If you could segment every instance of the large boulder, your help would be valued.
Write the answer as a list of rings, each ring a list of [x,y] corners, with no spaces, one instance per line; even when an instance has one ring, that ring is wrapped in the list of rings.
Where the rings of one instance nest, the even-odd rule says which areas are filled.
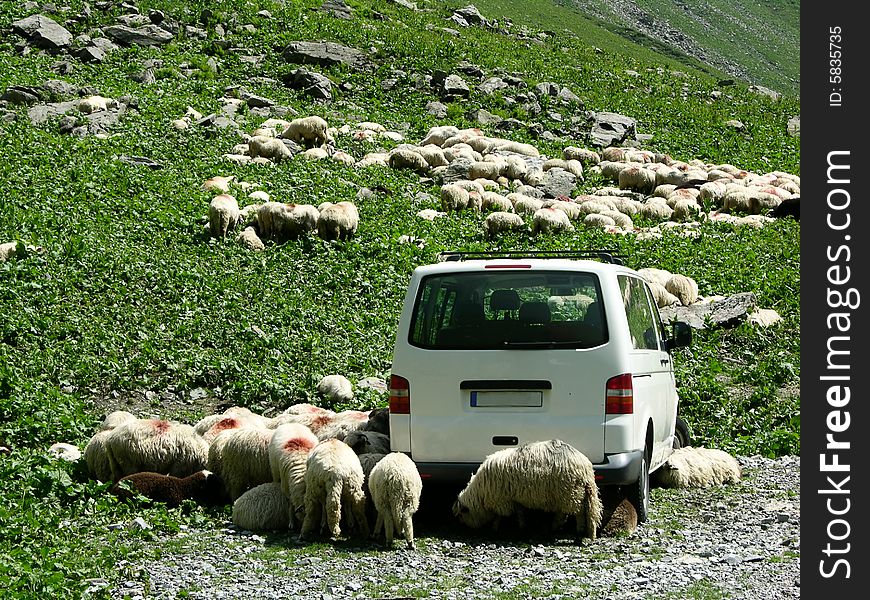
[[[36,14],[14,22],[11,25],[14,32],[27,38],[30,43],[39,48],[55,51],[67,48],[73,42],[73,36],[69,31],[47,16]]]
[[[332,42],[317,42],[297,41],[289,44],[283,51],[283,57],[285,61],[300,64],[315,64],[321,66],[330,66],[338,64],[342,64],[353,67],[359,67],[366,66],[369,62],[365,54],[359,50]]]

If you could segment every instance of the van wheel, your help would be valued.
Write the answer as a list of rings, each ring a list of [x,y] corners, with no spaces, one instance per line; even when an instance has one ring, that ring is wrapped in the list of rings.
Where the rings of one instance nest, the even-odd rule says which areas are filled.
[[[650,493],[650,481],[648,452],[645,451],[642,458],[641,471],[636,481],[626,487],[626,496],[635,508],[637,513],[638,523],[642,523],[646,521],[649,513]]]
[[[675,434],[673,448],[677,449],[691,446],[691,439],[689,429],[687,424],[679,415],[676,419]]]

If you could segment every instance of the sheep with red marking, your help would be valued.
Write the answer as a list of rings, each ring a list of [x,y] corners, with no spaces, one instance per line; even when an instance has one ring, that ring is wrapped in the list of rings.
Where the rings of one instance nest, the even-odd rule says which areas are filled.
[[[113,482],[124,476],[139,472],[148,471],[183,477],[206,468],[208,457],[209,445],[190,425],[161,419],[138,419],[124,423],[114,429],[105,437],[105,445],[108,456]]]
[[[83,456],[91,476],[99,481],[106,482],[112,480],[112,471],[106,447],[106,439],[114,429],[126,423],[137,420],[134,415],[126,411],[115,411],[106,416],[99,430],[90,438],[83,451]]]
[[[572,446],[560,440],[551,440],[527,443],[515,448],[506,448],[488,456],[473,475],[453,505],[453,513],[463,524],[477,529],[499,519],[517,515],[522,523],[521,509],[541,510],[555,513],[553,526],[561,526],[566,515],[575,515],[578,540],[582,534],[594,539],[602,519],[602,506],[592,464],[584,454]]]
[[[319,441],[307,426],[296,423],[288,423],[278,427],[273,435],[268,448],[268,457],[273,481],[279,483],[281,491],[287,497],[289,505],[289,526],[294,529],[301,524],[304,517],[305,499],[305,474],[308,456]]]
[[[360,460],[350,447],[341,440],[331,439],[320,443],[310,453],[306,464],[305,483],[305,515],[300,538],[308,541],[316,534],[324,514],[331,537],[336,538],[341,535],[340,523],[343,515],[348,524],[364,537],[369,535],[369,527],[365,512],[365,495],[362,489],[364,478]]]
[[[359,213],[357,207],[349,201],[342,201],[326,207],[321,211],[317,220],[316,227],[319,237],[327,241],[338,240],[350,240],[356,233],[359,226]]]

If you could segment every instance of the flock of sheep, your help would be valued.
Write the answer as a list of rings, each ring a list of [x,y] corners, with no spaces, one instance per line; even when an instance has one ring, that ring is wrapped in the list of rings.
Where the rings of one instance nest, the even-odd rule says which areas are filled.
[[[365,538],[383,532],[387,547],[392,547],[394,538],[402,535],[408,548],[414,548],[413,518],[419,507],[423,484],[414,462],[404,453],[390,451],[388,409],[333,411],[310,404],[297,404],[271,419],[238,406],[189,424],[157,418],[141,418],[120,409],[108,415],[81,453],[93,478],[112,483],[111,491],[123,499],[145,497],[174,507],[189,499],[208,506],[232,503],[232,521],[247,530],[287,530],[299,532],[301,541],[310,541],[325,531],[332,539],[351,534]],[[487,457],[455,500],[451,511],[459,522],[477,529],[515,516],[522,526],[526,510],[552,513],[554,530],[574,516],[577,538],[632,532],[637,525],[637,511],[625,500],[610,507],[603,503],[589,459],[575,448],[560,440],[546,440],[500,450]],[[700,487],[738,482],[741,470],[735,458],[719,450],[682,448],[656,473],[660,486]],[[332,401],[352,395],[352,384],[340,374],[322,378],[317,392]],[[72,461],[78,458],[74,448],[60,443],[54,450]]]
[[[758,227],[773,218],[769,215],[783,203],[799,204],[800,177],[777,170],[759,175],[728,164],[710,164],[696,159],[686,162],[646,150],[609,147],[600,152],[573,146],[564,147],[562,158],[545,158],[533,145],[485,135],[479,128],[433,127],[419,144],[403,143],[388,151],[370,152],[359,160],[334,146],[343,134],[358,140],[388,139],[401,142],[403,136],[371,121],[335,128],[316,115],[291,120],[268,119],[225,157],[236,162],[279,163],[293,158],[295,151],[312,160],[329,158],[354,167],[378,166],[410,170],[436,181],[451,176],[440,188],[440,211],[430,208],[419,211],[418,217],[431,220],[452,212],[470,210],[487,214],[482,227],[489,238],[506,231],[527,231],[533,235],[573,230],[578,222],[616,234],[636,233],[640,237],[660,237],[664,228],[677,228],[686,235],[698,235],[699,219],[717,220]],[[241,209],[224,193],[213,201],[215,218],[208,227],[212,236],[226,236],[226,223],[244,223],[238,241],[260,249],[253,234],[265,229],[256,217],[262,206],[254,205]],[[281,241],[316,230],[325,239],[348,238],[354,233],[360,217],[355,210],[330,235],[325,235],[315,221],[331,203],[324,203],[316,213],[310,205],[283,204],[289,223],[288,234],[263,233]],[[581,182],[585,172],[596,172],[619,185],[572,197],[546,198],[541,188],[550,170],[562,170]],[[634,215],[663,224],[652,228],[635,228]],[[271,203],[267,210],[279,212],[278,203]],[[794,210],[783,206],[782,214],[794,214]]]

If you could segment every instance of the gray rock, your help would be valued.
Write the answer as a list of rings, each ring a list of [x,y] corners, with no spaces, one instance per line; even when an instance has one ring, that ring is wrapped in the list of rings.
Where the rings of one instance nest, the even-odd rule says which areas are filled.
[[[501,77],[491,77],[478,86],[478,90],[488,95],[492,94],[498,90],[508,88],[509,86]]]
[[[163,165],[147,157],[135,156],[119,155],[117,160],[137,166],[144,166],[153,170],[158,170],[163,168]],[[146,392],[146,398],[148,393],[154,394],[154,392]]]
[[[353,9],[348,6],[343,0],[327,0],[321,5],[320,10],[328,13],[337,18],[347,20],[351,20],[353,16]]]
[[[47,93],[50,99],[55,100],[66,97],[74,96],[76,92],[76,87],[66,81],[51,79],[53,80],[48,80],[42,84],[41,89]]]
[[[776,101],[780,100],[781,94],[775,91],[770,89],[763,86],[753,85],[748,88],[751,92],[761,95],[769,97],[771,100]]]
[[[39,101],[40,90],[27,86],[10,85],[0,98],[0,100],[4,100],[11,104],[17,104],[32,105]]]
[[[584,104],[580,98],[570,90],[566,87],[562,87],[556,95],[556,99],[561,102],[571,104],[577,104],[582,111]]]
[[[68,61],[59,61],[51,66],[51,70],[56,73],[60,75],[65,75],[70,74],[73,70],[73,65]]]
[[[208,34],[205,29],[193,26],[187,25],[184,28],[185,37],[192,39],[198,39],[203,40],[207,38]]]
[[[77,105],[78,100],[55,103],[39,104],[31,107],[28,111],[28,117],[33,125],[40,125],[52,119],[62,116],[67,112],[75,109]]]
[[[561,86],[558,84],[550,82],[540,82],[533,87],[534,92],[540,97],[545,96],[556,97],[561,90]]]
[[[140,14],[125,14],[117,17],[116,22],[121,25],[128,27],[134,28],[154,23],[148,16]]]
[[[139,72],[129,75],[132,80],[145,85],[149,85],[156,82],[156,79],[153,68],[146,68]]]
[[[559,168],[552,168],[545,172],[543,183],[537,186],[543,193],[546,198],[556,198],[560,196],[572,196],[577,184],[577,178],[574,174]]]
[[[800,115],[790,118],[787,124],[787,131],[790,136],[796,137],[800,137]]]
[[[469,172],[473,161],[467,158],[457,158],[448,165],[441,173],[440,177],[443,184],[452,183],[461,180],[468,179]]]
[[[64,49],[72,43],[73,37],[69,31],[50,18],[43,15],[37,14],[15,21],[11,25],[14,32],[27,38],[30,43],[37,47],[54,51]]]
[[[489,112],[484,109],[478,109],[468,113],[467,118],[472,121],[474,121],[482,125],[496,125],[502,121],[502,117]]]
[[[594,118],[590,135],[590,143],[595,146],[603,147],[622,144],[626,139],[633,138],[636,133],[636,121],[632,118],[617,113],[607,112],[599,112],[594,114]]]
[[[409,0],[388,0],[392,3],[405,8],[416,11],[418,10],[417,4]]]
[[[428,113],[438,118],[446,118],[448,113],[447,106],[440,102],[436,101],[431,101],[426,104],[426,109]]]
[[[264,97],[252,94],[243,90],[239,92],[239,98],[245,101],[249,108],[270,108],[275,105],[274,101]]]
[[[90,63],[100,63],[105,60],[106,54],[102,49],[96,46],[91,45],[81,48],[71,54],[83,62]]]
[[[484,73],[483,69],[476,65],[469,63],[466,61],[462,61],[457,65],[456,69],[462,73],[471,77],[474,77],[479,79],[483,77]]]
[[[725,121],[725,125],[734,129],[738,131],[744,131],[745,127],[744,123],[735,119]]]
[[[458,17],[468,25],[478,25],[485,26],[489,24],[488,20],[482,16],[477,8],[473,5],[468,6],[454,11],[453,15]]]
[[[359,50],[332,42],[317,42],[297,41],[289,44],[284,50],[282,55],[285,61],[300,64],[314,64],[322,66],[341,64],[357,68],[369,65],[367,57]]]
[[[508,118],[502,120],[496,125],[496,129],[502,131],[511,131],[523,128],[527,125],[525,123],[515,118]]]
[[[447,98],[468,98],[470,94],[470,89],[467,83],[458,75],[454,74],[450,74],[445,78],[443,82],[439,87],[439,92],[442,97]]]
[[[689,306],[677,305],[660,309],[660,315],[665,323],[675,320],[682,321],[697,329],[705,329],[710,326],[721,327],[734,326],[746,320],[756,305],[756,297],[754,293],[746,292],[733,295],[724,299],[706,303],[696,303]]]
[[[315,99],[324,100],[328,101],[332,99],[332,90],[333,86],[331,80],[325,76],[315,72],[311,72],[301,67],[292,71],[283,78],[283,83],[292,89],[299,90]]]
[[[153,46],[165,45],[174,39],[173,34],[160,27],[152,24],[148,24],[140,27],[134,28],[121,25],[108,26],[103,30],[106,36],[119,43],[126,45]]]

